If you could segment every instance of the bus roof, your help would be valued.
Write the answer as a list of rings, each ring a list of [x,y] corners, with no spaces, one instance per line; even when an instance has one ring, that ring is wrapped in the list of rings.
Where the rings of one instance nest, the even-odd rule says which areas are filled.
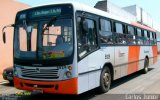
[[[41,5],[37,5],[23,10],[22,11],[35,8],[40,7],[52,5],[63,4],[69,4],[73,5],[73,7],[75,11],[80,10],[78,11],[83,11],[91,13],[98,15],[107,17],[113,19],[126,23],[130,24],[130,21],[117,16],[110,14],[106,12],[92,7],[84,4],[83,3],[75,2],[53,2],[55,3],[50,3]]]
[[[136,22],[131,22],[132,25],[145,29],[151,31],[155,32],[157,31],[149,27],[143,25]]]
[[[75,11],[80,10],[78,11],[83,11],[95,14],[97,15],[106,17],[112,19],[123,22],[129,24],[142,28],[147,30],[157,32],[153,29],[148,27],[137,23],[133,21],[128,20],[117,16],[104,11],[100,10],[84,4],[82,3],[70,1],[66,2],[60,2],[50,3],[42,5],[38,5],[30,8],[35,8],[49,5],[64,4],[69,4],[73,5],[73,7]],[[26,8],[25,10],[27,10]]]

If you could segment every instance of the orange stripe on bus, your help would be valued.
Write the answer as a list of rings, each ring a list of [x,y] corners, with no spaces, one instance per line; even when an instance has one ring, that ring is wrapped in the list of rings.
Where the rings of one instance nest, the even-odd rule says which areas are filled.
[[[157,56],[158,50],[157,46],[152,46],[153,56],[153,64],[157,62]]]
[[[58,81],[52,81],[54,82],[50,81],[49,82],[45,81],[38,81],[26,80],[15,77],[14,78],[14,86],[19,89],[24,90],[32,91],[38,89],[44,90],[43,91],[44,93],[48,93],[61,94],[76,94],[78,93],[77,89],[78,91],[78,84],[77,80],[78,82],[77,78],[69,79],[70,80]],[[35,88],[34,85],[36,85],[40,87]],[[58,86],[56,90],[56,85],[58,85]],[[41,88],[40,86],[41,86],[45,86]],[[49,86],[53,86],[54,87],[49,87]],[[27,85],[28,84],[30,85]]]
[[[140,50],[140,46],[129,46],[128,55],[128,64],[129,62],[128,67],[128,74],[130,74],[137,71],[138,69],[138,62],[137,61],[139,60]],[[130,63],[133,62],[135,63]]]

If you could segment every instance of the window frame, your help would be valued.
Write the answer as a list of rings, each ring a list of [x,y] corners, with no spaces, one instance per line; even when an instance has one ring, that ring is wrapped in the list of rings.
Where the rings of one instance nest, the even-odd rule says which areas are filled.
[[[135,26],[127,24],[126,26],[127,36],[127,42],[128,46],[132,46],[133,45],[133,46],[137,45],[136,39],[136,35]],[[130,44],[129,37],[132,36],[133,38],[132,42],[133,44]],[[129,28],[132,28],[133,30],[133,32],[131,33],[129,33]]]
[[[128,45],[126,37],[127,36],[127,31],[126,31],[126,23],[123,23],[123,22],[117,21],[115,20],[113,21],[114,36],[113,37],[114,37],[114,44],[115,44],[115,46],[127,46]],[[120,24],[122,26],[122,33],[117,33],[117,30],[116,30],[116,24]],[[119,37],[122,36],[122,39],[120,40],[120,38]],[[117,43],[116,41],[118,41]],[[120,41],[122,41],[121,43]],[[125,39],[125,40],[122,40]],[[124,38],[125,37],[125,38]],[[118,40],[117,39],[118,39]],[[120,40],[120,41],[119,40]]]
[[[98,26],[99,28],[98,23],[97,16],[96,15],[85,12],[85,13],[85,17],[84,14],[82,17],[82,13],[84,13],[84,12],[79,12],[79,10],[76,14],[76,28],[78,29],[78,26],[82,27],[79,25],[77,25],[78,23],[78,19],[77,21],[78,17],[88,19],[94,21],[95,29],[96,41],[97,45],[96,48],[86,53],[81,57],[80,58],[78,51],[79,53],[78,48],[78,41],[77,42],[77,55],[78,61],[82,60],[83,59],[87,56],[96,51],[100,48],[99,41],[98,28],[99,30]],[[77,35],[77,41],[78,39],[78,31],[79,30],[76,30],[77,32],[76,31]],[[79,29],[81,31],[83,30],[81,29],[83,28]]]
[[[100,44],[113,45],[114,45],[113,32],[112,33],[113,27],[112,20],[108,18],[100,17],[99,18],[99,36]],[[110,24],[110,31],[105,31],[101,30],[102,28],[101,29],[102,23],[101,25],[101,20],[104,20],[105,22],[105,20],[109,22]],[[108,37],[107,36],[111,36],[112,41],[109,42],[111,43],[107,43],[107,42],[108,41],[104,42],[101,42],[102,37],[104,41],[106,40],[104,39]],[[107,35],[106,36],[102,34],[100,33],[111,33]]]
[[[126,33],[124,31],[124,24],[120,22],[116,21],[114,21],[114,23],[115,31],[113,32],[121,34]],[[117,32],[117,28],[116,24],[117,24],[121,25],[122,29],[122,33],[121,32]]]
[[[128,28],[126,28],[127,30],[127,34],[135,35],[136,35],[135,32],[135,27],[130,25],[125,26]],[[133,34],[131,32],[130,34],[128,29],[130,28],[128,27],[133,28]]]

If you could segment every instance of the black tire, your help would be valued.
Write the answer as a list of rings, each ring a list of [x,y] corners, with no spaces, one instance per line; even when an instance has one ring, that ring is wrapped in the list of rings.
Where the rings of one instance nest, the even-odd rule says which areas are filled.
[[[101,73],[100,79],[100,83],[99,92],[102,93],[108,92],[110,88],[111,84],[111,72],[109,68],[107,67],[103,68],[103,69]]]
[[[12,85],[14,85],[13,81],[9,80],[9,84]]]
[[[149,62],[147,58],[145,58],[144,64],[144,68],[142,69],[142,73],[145,74],[149,71],[148,70]]]

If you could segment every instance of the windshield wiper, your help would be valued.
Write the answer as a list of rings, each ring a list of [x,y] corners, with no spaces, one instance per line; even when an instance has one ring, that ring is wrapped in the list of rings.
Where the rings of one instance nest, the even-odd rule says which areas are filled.
[[[42,33],[44,33],[44,31],[48,29],[48,27],[52,25],[54,21],[55,22],[57,19],[57,17],[53,16],[55,17],[51,18],[47,24],[43,29]]]

